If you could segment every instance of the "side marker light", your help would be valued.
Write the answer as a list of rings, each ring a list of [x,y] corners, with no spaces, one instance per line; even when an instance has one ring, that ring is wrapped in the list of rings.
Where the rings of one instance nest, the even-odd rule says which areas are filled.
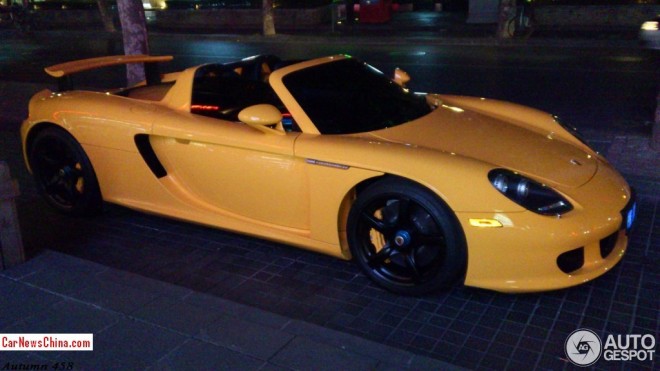
[[[493,219],[483,219],[471,218],[469,219],[470,225],[471,225],[475,227],[488,228],[499,228],[503,227],[502,223],[497,220]]]

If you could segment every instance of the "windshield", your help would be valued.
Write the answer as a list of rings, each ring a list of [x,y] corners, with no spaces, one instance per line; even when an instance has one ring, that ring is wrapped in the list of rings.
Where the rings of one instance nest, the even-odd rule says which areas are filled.
[[[352,59],[344,59],[336,62],[327,63],[300,70],[286,75],[283,79],[284,84],[315,125],[321,134],[347,134],[373,131],[398,125],[413,120],[430,113],[431,108],[427,103],[424,95],[417,95],[395,83],[379,71],[365,63]]]

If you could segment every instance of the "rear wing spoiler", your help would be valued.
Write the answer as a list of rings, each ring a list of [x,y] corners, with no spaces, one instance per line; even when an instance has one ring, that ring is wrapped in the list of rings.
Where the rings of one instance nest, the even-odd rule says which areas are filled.
[[[116,56],[109,56],[78,60],[55,65],[45,68],[46,73],[56,78],[58,82],[58,90],[61,91],[73,90],[73,85],[70,76],[76,73],[106,67],[134,63],[144,63],[146,80],[147,85],[152,85],[160,83],[160,75],[158,71],[157,64],[161,62],[167,62],[173,60],[173,56],[126,55],[118,55]]]

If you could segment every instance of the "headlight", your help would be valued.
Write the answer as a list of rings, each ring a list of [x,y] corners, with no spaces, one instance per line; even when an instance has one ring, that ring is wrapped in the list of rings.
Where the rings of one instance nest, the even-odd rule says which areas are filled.
[[[546,186],[527,178],[508,170],[502,169],[495,169],[489,172],[488,177],[492,185],[501,193],[511,200],[529,210],[542,215],[561,215],[573,209],[573,206],[557,192]]]

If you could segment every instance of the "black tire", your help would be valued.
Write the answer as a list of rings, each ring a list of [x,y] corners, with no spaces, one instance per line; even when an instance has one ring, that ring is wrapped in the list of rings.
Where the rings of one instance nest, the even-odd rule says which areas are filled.
[[[39,191],[45,198],[49,204],[62,213],[79,216],[98,214],[102,208],[102,197],[96,176],[90,161],[79,143],[68,133],[62,129],[55,127],[51,127],[38,132],[29,149],[29,162]]]
[[[349,213],[347,229],[348,242],[354,259],[367,275],[379,285],[393,292],[408,295],[423,295],[452,285],[465,273],[467,257],[465,238],[455,216],[446,204],[430,191],[412,182],[396,178],[386,178],[373,184],[359,194]]]

